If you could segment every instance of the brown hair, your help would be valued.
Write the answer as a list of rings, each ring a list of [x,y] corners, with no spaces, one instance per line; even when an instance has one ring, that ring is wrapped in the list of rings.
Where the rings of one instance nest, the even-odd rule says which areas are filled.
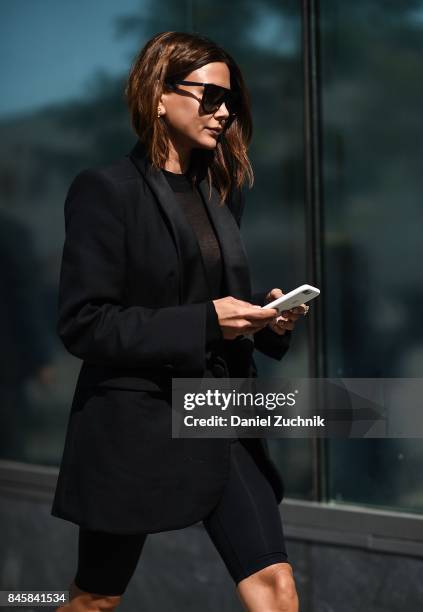
[[[182,32],[167,31],[158,34],[149,40],[136,57],[130,71],[125,93],[133,127],[138,137],[146,146],[152,165],[158,168],[164,167],[168,157],[169,146],[166,125],[162,120],[157,118],[157,109],[161,95],[167,88],[164,80],[175,75],[182,79],[191,72],[211,62],[224,62],[230,70],[231,87],[240,93],[240,105],[236,117],[221,135],[214,150],[193,149],[190,167],[193,173],[193,178],[207,172],[210,198],[212,184],[217,187],[222,203],[233,188],[241,188],[248,178],[250,189],[254,182],[254,174],[246,151],[252,137],[252,121],[249,96],[240,69],[231,56],[214,42],[202,35]]]

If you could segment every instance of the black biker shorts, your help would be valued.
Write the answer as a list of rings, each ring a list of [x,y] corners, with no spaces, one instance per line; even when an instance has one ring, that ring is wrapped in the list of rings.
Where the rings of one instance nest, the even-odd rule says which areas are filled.
[[[231,466],[229,478],[219,502],[203,521],[206,530],[236,584],[246,577],[271,564],[288,561],[279,509],[271,485],[258,468],[254,460],[242,444],[238,440],[231,443]],[[135,570],[148,534],[122,535],[87,530],[79,527],[78,565],[75,583],[82,590],[105,595],[119,595],[123,594]]]

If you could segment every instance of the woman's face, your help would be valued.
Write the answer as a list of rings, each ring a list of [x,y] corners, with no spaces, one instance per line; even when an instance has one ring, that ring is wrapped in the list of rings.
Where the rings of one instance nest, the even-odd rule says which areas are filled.
[[[219,135],[219,131],[213,131],[209,128],[222,129],[229,116],[229,112],[224,102],[213,114],[205,114],[200,105],[204,87],[192,85],[181,85],[177,84],[177,91],[162,94],[160,105],[162,120],[166,122],[173,145],[189,151],[193,148],[215,149]],[[230,72],[228,66],[223,62],[212,62],[189,73],[183,80],[211,83],[230,89]]]

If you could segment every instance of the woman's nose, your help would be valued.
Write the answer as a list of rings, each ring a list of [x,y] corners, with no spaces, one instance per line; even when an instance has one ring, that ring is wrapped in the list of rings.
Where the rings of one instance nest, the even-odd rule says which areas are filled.
[[[216,110],[214,114],[215,118],[228,118],[230,113],[229,112],[224,101],[222,103],[218,109]]]

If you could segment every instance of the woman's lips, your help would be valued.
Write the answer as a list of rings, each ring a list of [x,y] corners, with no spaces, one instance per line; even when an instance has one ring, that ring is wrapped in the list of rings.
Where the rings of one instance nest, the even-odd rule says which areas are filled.
[[[210,128],[204,128],[216,135],[219,135],[222,131],[223,130]]]

